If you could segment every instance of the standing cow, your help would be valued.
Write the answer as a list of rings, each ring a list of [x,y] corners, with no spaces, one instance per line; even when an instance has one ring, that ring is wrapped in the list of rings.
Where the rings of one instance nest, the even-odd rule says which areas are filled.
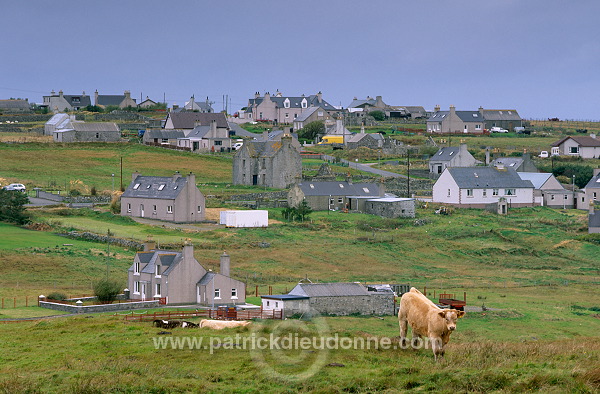
[[[436,362],[439,357],[443,358],[445,352],[444,347],[448,342],[451,334],[456,328],[456,324],[457,318],[462,318],[466,312],[453,309],[442,309],[437,306],[418,290],[414,287],[402,296],[398,316],[400,328],[400,337],[402,346],[405,346],[406,342],[407,326],[410,325],[413,337],[413,342],[416,338],[427,337],[430,341]]]

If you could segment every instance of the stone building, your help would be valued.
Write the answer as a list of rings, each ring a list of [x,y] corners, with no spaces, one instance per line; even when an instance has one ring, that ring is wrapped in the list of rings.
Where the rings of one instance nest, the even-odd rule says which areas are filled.
[[[292,207],[297,207],[304,199],[312,210],[348,210],[364,212],[360,209],[364,207],[364,200],[369,199],[384,197],[384,186],[372,183],[354,183],[349,179],[345,181],[303,181],[291,187],[288,193],[288,205]]]
[[[286,295],[262,296],[262,304],[263,310],[281,309],[286,317],[296,314],[310,315],[316,313],[324,315],[336,315],[341,316],[354,314],[365,315],[393,315],[395,311],[395,296],[393,292],[368,291],[366,287],[359,283],[299,283]]]
[[[186,222],[197,222],[205,220],[205,197],[196,186],[195,175],[191,173],[184,178],[178,172],[171,177],[143,176],[138,173],[132,173],[132,181],[121,197],[121,215],[162,220],[179,223]]]
[[[31,107],[27,99],[9,99],[7,100],[0,100],[0,113],[6,113],[4,114],[15,113],[32,113]]]
[[[91,101],[90,96],[85,94],[83,91],[81,95],[64,95],[61,89],[57,95],[53,90],[49,96],[43,96],[43,107],[47,107],[49,111],[55,113],[67,111],[76,111],[86,107],[86,106],[91,105]]]
[[[113,142],[120,141],[121,137],[120,129],[116,123],[108,122],[97,122],[93,123],[77,122],[70,122],[67,129],[58,129],[52,132],[54,142],[70,143],[73,142]]]
[[[280,140],[256,141],[247,141],[243,145],[236,153],[233,160],[233,184],[250,185],[257,185],[276,188],[286,188],[301,178],[302,170],[302,161],[299,151],[292,145],[292,136],[287,133]]]
[[[415,217],[415,199],[411,198],[383,197],[385,198],[367,199],[364,203],[364,212],[366,213],[388,218],[392,218],[407,217],[411,218]]]
[[[138,106],[134,98],[132,100],[130,91],[126,90],[123,95],[100,95],[97,89],[94,93],[95,100],[94,98],[95,105],[101,108],[105,108],[110,106],[117,107],[121,108],[121,109],[130,107],[135,108]]]
[[[448,167],[471,167],[481,163],[471,155],[467,148],[467,144],[462,143],[457,147],[441,147],[429,160],[429,173],[439,175]]]

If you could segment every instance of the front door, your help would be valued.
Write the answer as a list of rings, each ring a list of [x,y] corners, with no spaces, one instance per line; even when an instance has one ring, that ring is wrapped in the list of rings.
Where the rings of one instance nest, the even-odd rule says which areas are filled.
[[[142,301],[145,301],[146,297],[146,283],[141,283],[141,293]]]
[[[257,185],[258,183],[258,175],[253,175],[252,182],[253,185]]]
[[[140,204],[140,217],[144,217],[144,205],[142,204]]]

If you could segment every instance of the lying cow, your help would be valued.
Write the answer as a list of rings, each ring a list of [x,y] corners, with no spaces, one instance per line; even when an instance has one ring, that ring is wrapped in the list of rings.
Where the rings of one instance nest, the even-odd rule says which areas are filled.
[[[198,328],[199,326],[200,325],[192,322],[187,321],[183,321],[181,324],[181,327],[184,328]]]
[[[163,320],[157,319],[153,321],[153,326],[159,327],[162,328],[166,328],[171,329],[177,327],[181,324],[179,321],[171,320]]]
[[[400,307],[398,315],[400,330],[400,338],[403,347],[406,343],[407,325],[410,325],[413,337],[413,341],[417,338],[426,337],[430,340],[436,362],[439,357],[443,358],[445,352],[444,347],[448,342],[450,338],[450,334],[456,329],[456,319],[464,316],[465,312],[452,309],[441,309],[415,288],[411,288],[409,292],[405,293],[401,298]]]
[[[200,328],[222,329],[226,328],[243,327],[248,325],[251,323],[248,321],[236,321],[214,320],[210,320],[204,319],[200,321]]]

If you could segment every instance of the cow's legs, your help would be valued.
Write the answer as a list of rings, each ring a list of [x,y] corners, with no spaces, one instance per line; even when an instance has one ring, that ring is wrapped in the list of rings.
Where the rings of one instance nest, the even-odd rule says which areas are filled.
[[[434,355],[435,361],[439,361],[444,360],[444,355],[445,351],[444,349],[444,345],[441,338],[436,338],[430,337],[430,341]]]
[[[402,347],[406,347],[406,342],[407,328],[408,324],[407,319],[399,318],[400,336],[400,342]]]

